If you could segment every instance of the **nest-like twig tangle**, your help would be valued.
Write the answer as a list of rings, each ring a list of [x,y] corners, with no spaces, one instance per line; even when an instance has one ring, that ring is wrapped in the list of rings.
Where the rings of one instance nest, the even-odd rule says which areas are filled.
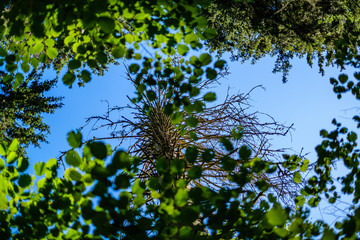
[[[111,130],[110,137],[97,139],[120,139],[119,146],[129,142],[128,152],[132,155],[140,157],[142,161],[141,169],[138,177],[144,180],[158,176],[155,165],[158,158],[164,158],[170,161],[176,158],[185,158],[185,151],[190,146],[196,146],[199,152],[199,156],[207,149],[212,149],[216,157],[211,162],[203,162],[200,156],[194,164],[187,164],[186,169],[196,165],[201,166],[204,175],[199,179],[191,182],[195,185],[206,185],[216,189],[226,186],[230,187],[228,179],[228,172],[221,170],[221,158],[227,155],[238,159],[237,152],[241,146],[245,145],[252,150],[251,158],[258,158],[278,164],[278,171],[274,174],[263,174],[259,176],[252,176],[255,182],[261,179],[266,181],[272,190],[286,202],[297,194],[297,186],[293,181],[293,174],[281,167],[282,159],[281,155],[286,149],[273,149],[271,143],[272,136],[285,136],[292,128],[276,122],[270,115],[258,112],[251,112],[249,101],[250,93],[244,94],[228,95],[224,102],[207,107],[203,111],[189,114],[199,120],[195,128],[188,128],[184,121],[178,124],[173,124],[170,117],[164,113],[164,106],[172,100],[166,98],[166,89],[161,89],[157,87],[151,87],[156,94],[155,100],[150,100],[145,94],[140,102],[122,107],[109,108],[107,113],[103,116],[95,116],[88,119],[87,123],[95,121],[93,130],[107,128]],[[226,137],[232,140],[235,149],[230,154],[219,142],[220,137]],[[111,120],[110,113],[117,113],[123,109],[131,110],[131,117],[121,116],[117,121]],[[233,135],[234,131],[241,132],[241,138],[235,139]],[[211,82],[202,82],[201,89],[205,89]],[[184,119],[190,115],[181,109]],[[129,73],[127,78],[134,83],[136,82]],[[248,188],[257,189],[251,183]],[[197,138],[192,137],[195,132]],[[144,105],[148,106],[145,112]]]

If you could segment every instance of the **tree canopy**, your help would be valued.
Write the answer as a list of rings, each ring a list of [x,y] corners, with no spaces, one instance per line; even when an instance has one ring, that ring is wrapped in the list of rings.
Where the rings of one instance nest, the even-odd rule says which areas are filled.
[[[205,51],[206,47],[218,52],[235,51],[233,57],[243,59],[262,57],[267,54],[280,56],[275,69],[288,70],[289,60],[294,56],[306,56],[310,64],[315,56],[321,67],[325,59],[331,64],[359,66],[358,45],[359,1],[290,0],[278,1],[246,0],[220,1],[203,0],[195,2],[190,0],[166,1],[93,0],[89,1],[9,0],[0,4],[0,56],[2,97],[7,105],[1,105],[1,132],[0,153],[0,234],[5,239],[242,239],[357,239],[360,232],[359,198],[359,156],[357,146],[357,134],[334,119],[335,131],[320,130],[324,141],[316,147],[318,158],[312,165],[314,169],[306,180],[300,173],[308,171],[309,161],[298,156],[283,155],[281,162],[270,161],[262,156],[254,157],[255,147],[249,146],[240,126],[235,129],[220,131],[213,147],[200,127],[216,126],[203,124],[210,121],[216,112],[229,110],[227,105],[210,108],[206,104],[216,99],[215,93],[201,91],[201,83],[215,81],[226,67],[226,61],[215,58]],[[124,58],[133,60],[128,70],[138,94],[132,101],[147,124],[153,124],[155,117],[163,119],[158,127],[170,122],[169,134],[161,130],[148,131],[149,125],[144,128],[134,125],[140,133],[149,137],[142,142],[139,154],[114,149],[102,141],[85,141],[80,131],[70,131],[67,138],[70,148],[64,155],[65,173],[60,175],[61,159],[51,159],[47,162],[38,162],[34,164],[35,176],[27,172],[29,160],[22,154],[27,144],[46,140],[41,132],[49,130],[39,115],[45,112],[52,112],[61,105],[57,97],[42,96],[55,82],[41,80],[44,69],[54,70],[66,85],[86,86],[93,74],[102,75],[111,63],[120,63]],[[310,211],[323,200],[333,204],[345,193],[353,200],[351,213],[333,226],[325,222],[308,218]],[[285,206],[273,192],[274,188],[264,176],[279,177],[298,188],[294,197],[294,206]],[[360,83],[342,74],[331,80],[337,97],[349,91],[359,99]],[[161,133],[166,133],[186,142],[177,153],[168,149],[157,148],[153,139]],[[206,179],[206,166],[216,166],[216,171],[223,173],[227,184],[215,187],[199,184]],[[341,186],[340,191],[333,177],[333,165],[341,161],[350,171],[337,179]],[[152,57],[143,56],[140,51],[147,45],[152,48]],[[209,142],[205,145],[196,141],[202,137]],[[153,151],[151,157],[146,157],[145,150]],[[180,55],[180,60],[174,64],[173,58]],[[145,171],[150,162],[152,171]],[[355,79],[359,79],[359,73],[354,73]],[[359,116],[354,116],[355,121],[360,122]],[[141,177],[144,172],[149,173],[147,177]],[[223,147],[219,152],[216,143]],[[257,119],[249,119],[253,125]],[[228,112],[223,117],[233,116]]]

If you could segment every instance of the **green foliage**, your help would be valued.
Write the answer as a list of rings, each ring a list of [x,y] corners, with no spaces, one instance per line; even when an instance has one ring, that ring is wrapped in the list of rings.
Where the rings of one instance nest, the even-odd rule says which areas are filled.
[[[56,81],[44,81],[40,80],[43,75],[33,72],[29,74],[26,82],[20,83],[14,90],[12,85],[0,80],[0,139],[3,140],[10,141],[15,138],[19,140],[20,144],[24,147],[31,145],[39,146],[40,142],[46,142],[45,136],[49,131],[49,126],[43,122],[42,118],[44,113],[53,113],[58,108],[62,106],[60,97],[48,97],[44,95],[48,90],[55,85]]]
[[[216,51],[220,55],[228,52],[232,52],[232,59],[244,61],[250,59],[254,62],[259,59],[268,55],[277,57],[273,72],[283,72],[283,80],[285,81],[291,67],[290,60],[295,57],[306,57],[308,64],[312,67],[314,59],[317,59],[320,71],[324,72],[323,67],[332,63],[339,64],[342,68],[346,64],[347,54],[352,51],[357,51],[359,31],[359,21],[360,13],[357,1],[332,0],[326,1],[310,1],[306,0],[292,1],[288,0],[282,1],[268,1],[264,0],[248,1],[229,1],[215,0],[201,12],[208,21],[208,26],[215,30],[214,36],[206,39],[206,43],[212,51]],[[340,50],[339,45],[343,45]]]
[[[230,137],[219,137],[219,143],[227,153],[217,157],[212,149],[201,149],[191,144],[199,139],[193,131],[189,133],[191,138],[183,156],[169,158],[159,155],[155,160],[156,171],[146,172],[148,178],[137,178],[143,167],[142,159],[135,158],[123,151],[110,152],[109,147],[102,142],[93,141],[84,143],[80,132],[69,132],[67,139],[71,149],[65,153],[65,162],[70,166],[60,178],[57,159],[34,163],[35,176],[25,173],[30,163],[23,155],[24,147],[44,141],[48,126],[41,121],[41,113],[51,113],[60,106],[60,98],[44,97],[43,93],[55,85],[55,81],[39,81],[45,68],[53,68],[58,74],[65,67],[66,71],[61,80],[70,87],[76,82],[81,86],[91,81],[91,72],[100,75],[117,59],[126,59],[134,61],[129,67],[129,75],[133,76],[139,95],[133,102],[138,103],[143,96],[154,102],[159,96],[150,88],[156,84],[160,90],[166,89],[166,99],[170,99],[164,110],[172,124],[179,126],[184,123],[189,127],[196,127],[200,120],[190,114],[203,112],[205,103],[217,100],[214,93],[206,93],[201,100],[191,102],[188,98],[200,96],[199,82],[203,79],[212,82],[227,65],[223,60],[214,61],[208,53],[192,56],[173,64],[176,53],[185,57],[191,54],[190,49],[202,51],[204,42],[214,51],[222,52],[234,50],[233,59],[258,59],[267,54],[278,56],[274,71],[282,71],[286,75],[290,67],[289,60],[295,56],[306,56],[309,64],[317,56],[321,71],[324,62],[359,67],[358,42],[359,9],[349,1],[200,1],[195,4],[191,1],[123,1],[107,0],[50,2],[45,0],[33,1],[6,1],[0,2],[0,63],[3,67],[0,83],[0,118],[0,235],[2,239],[247,239],[307,239],[321,237],[325,239],[355,239],[360,233],[360,211],[356,204],[360,201],[359,156],[357,146],[357,135],[334,120],[335,130],[330,132],[323,130],[319,133],[325,139],[316,149],[318,155],[313,176],[303,180],[301,172],[305,172],[310,164],[308,160],[295,156],[284,155],[284,161],[280,164],[259,158],[245,145],[237,149],[232,139],[238,141],[244,136],[241,126],[231,129]],[[353,198],[352,212],[343,220],[335,224],[336,230],[321,221],[311,222],[305,209],[318,206],[323,196],[333,205],[341,194],[348,194]],[[281,205],[265,178],[285,170],[299,190],[295,199],[296,206],[291,209]],[[359,99],[359,73],[354,73],[355,82],[344,74],[330,80],[338,97],[349,91]],[[210,187],[198,182],[208,173],[201,168],[204,163],[213,165],[216,171],[228,177],[229,185]],[[341,192],[337,192],[332,173],[333,164],[340,160],[350,171],[337,179],[341,185]],[[143,56],[141,46],[145,41],[157,51],[152,58]],[[151,116],[149,105],[142,109]],[[360,125],[360,118],[355,115],[354,120]]]

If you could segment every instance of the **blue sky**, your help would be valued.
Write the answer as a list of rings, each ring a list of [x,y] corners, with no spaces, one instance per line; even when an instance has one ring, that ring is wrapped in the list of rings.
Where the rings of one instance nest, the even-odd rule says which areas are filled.
[[[351,119],[356,110],[349,110],[359,105],[354,97],[349,94],[338,100],[336,96],[332,91],[332,87],[329,82],[329,77],[337,77],[340,72],[337,68],[326,68],[326,76],[321,76],[316,65],[312,69],[307,65],[305,59],[298,59],[293,61],[293,67],[290,72],[287,83],[282,83],[282,74],[272,74],[275,59],[268,57],[258,61],[254,66],[248,62],[242,64],[238,62],[229,62],[231,74],[221,80],[220,85],[210,90],[217,92],[218,100],[223,100],[229,87],[231,93],[246,93],[255,86],[262,85],[265,90],[259,88],[252,92],[251,97],[252,110],[269,114],[281,123],[289,125],[294,124],[295,130],[286,137],[276,137],[272,142],[275,148],[291,148],[290,153],[309,153],[307,156],[311,162],[316,161],[314,147],[322,142],[318,132],[322,129],[333,130],[331,122],[334,117],[352,127]],[[66,140],[66,134],[71,130],[77,129],[85,124],[85,119],[92,116],[105,114],[108,104],[102,100],[107,100],[111,106],[117,105],[121,106],[130,103],[125,95],[134,96],[134,88],[126,79],[123,65],[110,67],[109,71],[102,77],[96,77],[84,87],[79,88],[75,85],[71,90],[61,83],[48,94],[58,96],[64,96],[64,107],[52,115],[46,115],[45,120],[51,127],[51,133],[48,137],[49,144],[42,144],[41,149],[37,148],[28,151],[32,164],[39,161],[46,161],[51,158],[58,157],[60,152],[69,149]],[[88,130],[83,132],[84,137],[90,136]],[[345,71],[352,77],[353,70]],[[320,218],[325,217],[318,213],[314,215]],[[224,59],[228,61],[230,59],[225,55]]]
[[[258,88],[251,93],[251,103],[254,109],[269,114],[278,121],[289,125],[294,124],[295,129],[290,136],[273,140],[274,146],[293,148],[294,151],[299,151],[304,148],[303,152],[314,152],[314,147],[320,143],[319,131],[324,128],[332,130],[331,121],[334,117],[342,121],[347,121],[353,116],[354,110],[348,110],[357,106],[356,100],[348,93],[340,101],[332,91],[332,87],[329,83],[329,77],[338,77],[339,69],[333,68],[327,68],[325,77],[318,73],[317,66],[310,68],[303,59],[293,61],[293,67],[290,72],[287,83],[282,83],[281,74],[273,74],[274,58],[267,57],[253,65],[248,62],[242,64],[238,62],[229,62],[231,74],[220,81],[220,85],[210,90],[217,92],[218,100],[223,100],[229,87],[231,93],[245,93],[257,85],[262,85],[264,89]],[[55,114],[45,116],[45,122],[51,126],[51,133],[48,137],[49,144],[42,144],[41,148],[29,149],[30,157],[45,161],[51,157],[57,157],[59,152],[67,149],[66,136],[68,131],[76,129],[85,124],[85,119],[91,116],[105,114],[107,107],[105,100],[112,106],[116,105],[121,106],[130,103],[125,95],[134,96],[134,88],[126,79],[123,65],[110,67],[109,71],[102,77],[96,77],[84,87],[79,88],[75,85],[71,90],[60,82],[57,87],[49,92],[49,95],[64,96],[64,107],[57,110]],[[353,71],[347,71],[351,77]],[[84,131],[84,137],[89,133]],[[312,153],[309,157],[315,157]],[[228,60],[225,55],[224,59]]]

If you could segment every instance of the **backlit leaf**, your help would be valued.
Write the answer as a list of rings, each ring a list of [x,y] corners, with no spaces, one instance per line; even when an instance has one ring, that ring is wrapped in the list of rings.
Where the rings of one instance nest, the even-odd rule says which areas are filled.
[[[81,158],[77,152],[73,150],[71,150],[66,154],[65,159],[67,163],[68,164],[72,166],[77,167],[82,163],[82,159]]]
[[[45,174],[46,168],[46,163],[42,162],[37,162],[34,167],[35,173],[36,175],[41,176],[44,174]]]
[[[265,214],[265,218],[267,219],[268,223],[272,225],[273,226],[280,226],[285,224],[287,219],[287,214],[285,210],[283,209],[279,203],[274,203],[273,207]]]
[[[46,52],[47,56],[51,59],[55,59],[58,55],[58,53],[57,49],[53,48],[54,47],[50,47],[48,48],[47,48]]]
[[[117,47],[112,50],[112,54],[114,58],[119,59],[117,58],[121,58],[123,57],[125,53],[125,49],[124,46],[121,46]]]
[[[77,148],[81,146],[82,144],[82,135],[80,131],[74,132],[76,131],[72,131],[68,133],[67,140],[69,144],[72,148]]]
[[[177,50],[180,55],[182,56],[187,55],[185,54],[189,51],[189,47],[186,45],[182,44],[178,44],[177,46]]]

